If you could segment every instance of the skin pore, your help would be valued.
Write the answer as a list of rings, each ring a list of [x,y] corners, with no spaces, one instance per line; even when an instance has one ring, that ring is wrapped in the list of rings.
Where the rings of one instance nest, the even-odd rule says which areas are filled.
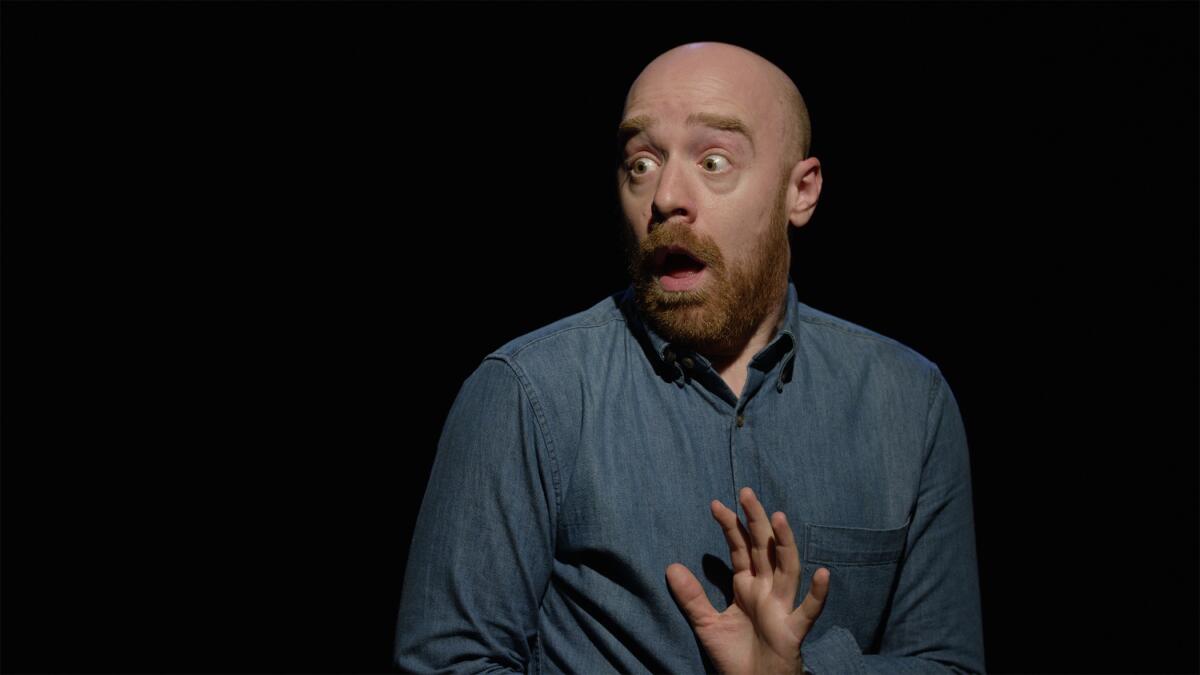
[[[742,392],[750,359],[774,337],[784,314],[790,256],[787,225],[804,226],[812,215],[821,187],[820,161],[807,157],[811,134],[805,103],[791,79],[775,65],[746,49],[721,43],[695,43],[671,49],[647,65],[629,90],[619,132],[622,161],[618,174],[627,267],[642,314],[661,336],[705,355],[736,396]],[[680,246],[705,266],[697,286],[683,290],[667,290],[660,281],[659,253],[669,246]]]

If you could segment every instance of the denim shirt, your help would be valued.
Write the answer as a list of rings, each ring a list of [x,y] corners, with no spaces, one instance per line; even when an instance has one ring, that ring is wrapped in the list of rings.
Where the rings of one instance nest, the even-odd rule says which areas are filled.
[[[796,537],[803,567],[797,606],[808,592],[813,571],[827,567],[832,581],[823,612],[801,645],[806,672],[983,672],[984,662],[968,450],[957,403],[937,366],[901,343],[802,304],[789,278],[785,317],[772,341],[753,358],[741,396],[736,397],[703,355],[670,344],[641,321],[629,287],[582,311],[511,341],[486,357],[462,385],[445,422],[412,540],[400,605],[394,662],[405,671],[469,672],[692,673],[715,670],[667,586],[665,568],[678,561],[693,571],[718,612],[733,602],[728,546],[708,504],[715,497],[744,517],[735,495],[742,486],[751,486],[768,512],[784,511]]]

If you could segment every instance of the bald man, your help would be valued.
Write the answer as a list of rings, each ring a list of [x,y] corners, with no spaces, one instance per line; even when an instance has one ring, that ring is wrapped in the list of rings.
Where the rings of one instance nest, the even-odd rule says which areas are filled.
[[[694,43],[671,49],[649,64],[630,87],[618,132],[621,161],[616,170],[631,285],[587,309],[511,341],[488,355],[463,384],[446,420],[412,541],[401,602],[394,659],[406,671],[834,673],[863,672],[980,672],[984,668],[968,449],[956,400],[937,366],[903,344],[800,303],[791,279],[787,229],[810,221],[823,185],[819,160],[809,155],[810,127],[803,98],[787,74],[752,52],[723,43]]]

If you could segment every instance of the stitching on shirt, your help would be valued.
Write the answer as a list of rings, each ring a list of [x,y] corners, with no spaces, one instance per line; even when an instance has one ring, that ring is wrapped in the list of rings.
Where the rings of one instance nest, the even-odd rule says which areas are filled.
[[[539,432],[542,436],[546,446],[550,461],[555,505],[555,522],[557,525],[561,509],[561,493],[559,464],[553,438],[548,431],[549,427],[546,421],[544,410],[538,398],[533,392],[532,385],[519,365],[503,354],[492,353],[485,357],[485,361],[489,359],[500,361],[508,366],[517,378],[525,395],[529,400],[534,412]]]
[[[923,432],[922,449],[925,455],[922,459],[921,472],[923,476],[933,451],[930,435],[931,418],[934,411],[934,404],[940,389],[941,374],[936,365],[931,363],[932,367],[929,370],[929,389],[927,397],[927,413]],[[917,487],[919,495],[921,485],[919,480]]]
[[[817,317],[807,316],[797,314],[797,319],[802,322],[834,329],[852,336],[869,339],[891,345],[900,347],[914,354],[924,357],[907,345],[893,338],[883,335],[867,331],[866,329],[856,330],[852,328]]]
[[[602,323],[576,326],[569,326],[561,328],[547,335],[542,336],[522,345],[515,350],[511,355],[514,358],[531,346],[543,341],[560,335],[566,332],[582,329],[601,328],[615,321],[625,322],[624,317],[612,316]],[[505,356],[502,354],[495,354],[498,356]]]

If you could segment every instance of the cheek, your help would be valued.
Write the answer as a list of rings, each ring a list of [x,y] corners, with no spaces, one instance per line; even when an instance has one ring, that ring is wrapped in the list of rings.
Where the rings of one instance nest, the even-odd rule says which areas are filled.
[[[636,206],[622,199],[620,204],[621,210],[621,216],[620,231],[627,246],[638,246],[648,236],[646,219],[640,215]]]
[[[649,219],[650,210],[648,204],[645,200],[627,194],[623,194],[620,200],[620,204],[622,212],[627,224],[633,227],[640,234],[647,226]]]

